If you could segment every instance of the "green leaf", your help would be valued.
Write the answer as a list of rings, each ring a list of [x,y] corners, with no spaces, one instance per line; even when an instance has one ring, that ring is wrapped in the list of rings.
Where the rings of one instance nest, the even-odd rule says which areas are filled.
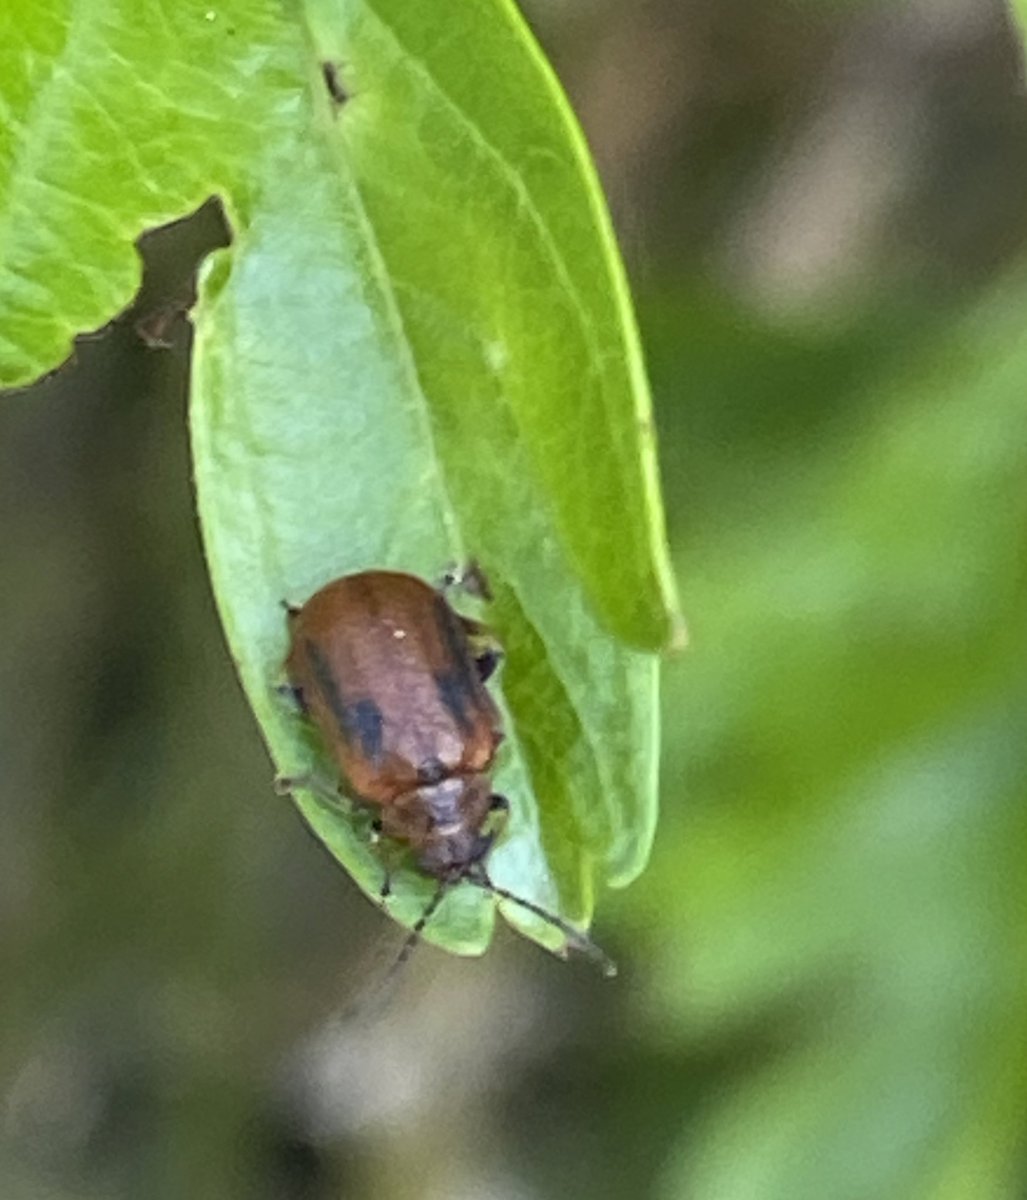
[[[647,389],[621,265],[582,139],[550,72],[513,7],[498,0],[467,0],[444,14],[406,0],[316,0],[285,10],[277,3],[55,3],[43,8],[26,0],[0,16],[0,86],[9,113],[0,154],[0,307],[5,313],[0,380],[18,384],[58,362],[76,331],[98,325],[127,303],[139,280],[133,237],[220,195],[234,242],[209,265],[198,310],[191,417],[198,502],[214,588],[234,659],[279,769],[291,774],[324,757],[317,742],[273,694],[286,644],[280,600],[300,601],[334,576],[377,565],[436,577],[448,563],[474,556],[485,566],[497,596],[487,615],[508,652],[501,680],[511,731],[496,778],[513,803],[512,826],[491,861],[495,881],[578,922],[588,922],[596,880],[624,885],[645,865],[655,821],[656,651],[672,637],[674,602],[662,538]],[[305,818],[369,894],[377,894],[381,869],[349,819],[312,796],[299,797]],[[464,888],[448,898],[429,935],[452,949],[474,953],[486,945],[493,905]],[[421,909],[431,884],[410,871],[397,881],[393,913],[409,924]],[[514,908],[506,916],[550,945],[553,931]]]

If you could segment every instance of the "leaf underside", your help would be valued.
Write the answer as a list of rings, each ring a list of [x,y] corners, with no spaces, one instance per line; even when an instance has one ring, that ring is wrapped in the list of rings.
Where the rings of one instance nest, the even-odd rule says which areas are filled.
[[[581,924],[589,921],[596,881],[625,885],[645,864],[655,824],[656,652],[672,637],[674,603],[663,545],[646,386],[621,268],[580,135],[545,64],[514,9],[502,0],[464,0],[443,14],[398,0],[311,0],[288,11],[272,3],[20,2],[0,13],[0,91],[8,118],[0,123],[0,382],[20,385],[61,362],[75,333],[99,326],[127,304],[140,280],[133,239],[219,195],[234,239],[206,265],[197,313],[191,418],[198,504],[214,589],[235,663],[279,771],[328,770],[320,744],[275,693],[287,639],[279,601],[300,602],[334,576],[384,566],[434,578],[449,564],[474,557],[486,568],[496,596],[487,613],[507,652],[500,685],[509,729],[496,783],[513,801],[510,827],[489,863],[496,882]],[[382,867],[349,816],[304,792],[296,798],[304,817],[366,892],[377,895]],[[481,952],[489,939],[494,904],[483,894],[464,887],[450,894],[427,936],[455,952]],[[420,912],[433,884],[408,868],[395,879],[390,912],[408,925]],[[561,940],[536,919],[510,908],[510,921],[551,947]]]

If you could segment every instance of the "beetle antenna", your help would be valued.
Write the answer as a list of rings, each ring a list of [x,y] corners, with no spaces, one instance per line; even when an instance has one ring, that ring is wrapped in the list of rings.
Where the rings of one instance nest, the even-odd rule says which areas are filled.
[[[419,944],[424,928],[437,910],[450,886],[450,881],[443,879],[427,903],[390,966],[379,977],[370,990],[355,998],[342,1012],[342,1020],[362,1022],[379,1017],[392,998],[397,977]]]
[[[395,959],[382,981],[382,986],[387,987],[410,958],[420,941],[425,927],[440,905],[449,887],[449,882],[443,879],[410,931]]]
[[[563,933],[571,944],[597,964],[605,977],[611,978],[617,975],[617,967],[614,961],[594,942],[585,934],[566,921],[529,900],[494,884],[488,874],[479,866],[478,870],[468,873],[464,877],[467,881],[489,892],[500,899],[509,901],[542,919]]]

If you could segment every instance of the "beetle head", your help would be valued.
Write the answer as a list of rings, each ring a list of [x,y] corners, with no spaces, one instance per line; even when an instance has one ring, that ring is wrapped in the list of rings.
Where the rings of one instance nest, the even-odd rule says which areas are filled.
[[[495,832],[483,829],[494,806],[489,777],[483,773],[465,776],[451,776],[433,784],[421,786],[398,798],[382,812],[382,827],[385,834],[410,846],[421,870],[441,881],[455,882],[486,856],[495,836]]]
[[[425,808],[431,815],[432,823],[417,849],[418,866],[425,872],[441,880],[457,881],[474,865],[482,861],[491,847],[496,833],[483,831],[491,806],[491,790],[489,776],[477,774],[448,780],[432,787],[420,789]]]
[[[487,774],[447,778],[434,785],[423,786],[399,798],[382,813],[383,832],[412,846],[420,869],[438,880],[436,891],[417,920],[390,971],[389,979],[400,969],[418,943],[423,930],[450,889],[463,881],[530,912],[563,933],[569,944],[595,961],[607,977],[616,974],[615,964],[588,936],[558,915],[492,882],[485,860],[510,808],[506,798],[493,792]]]

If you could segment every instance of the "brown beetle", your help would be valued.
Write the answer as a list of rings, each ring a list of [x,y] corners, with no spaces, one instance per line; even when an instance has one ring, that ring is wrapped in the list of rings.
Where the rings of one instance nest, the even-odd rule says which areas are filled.
[[[301,608],[288,607],[290,649],[284,665],[295,700],[318,728],[342,776],[342,787],[357,803],[376,812],[375,831],[410,850],[419,869],[440,882],[435,894],[413,929],[399,961],[408,955],[448,888],[464,880],[519,905],[560,929],[572,944],[598,960],[609,974],[614,965],[585,935],[555,915],[491,883],[484,861],[497,833],[485,831],[492,814],[508,810],[507,799],[493,792],[489,773],[503,738],[500,713],[484,684],[499,662],[499,647],[485,627],[454,612],[443,593],[414,575],[373,569],[337,579],[319,590]],[[318,785],[310,777],[279,780],[281,790]]]

